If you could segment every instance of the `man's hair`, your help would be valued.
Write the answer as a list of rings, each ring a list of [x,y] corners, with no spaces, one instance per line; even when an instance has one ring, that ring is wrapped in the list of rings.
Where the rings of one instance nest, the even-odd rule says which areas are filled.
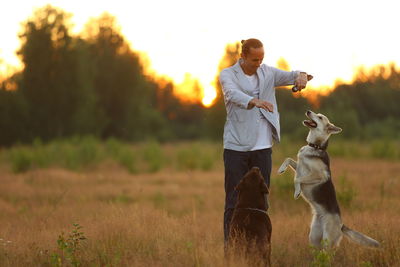
[[[243,40],[241,41],[242,47],[242,54],[246,55],[250,52],[250,48],[258,48],[263,47],[263,45],[261,41],[257,39],[253,38],[245,40]]]

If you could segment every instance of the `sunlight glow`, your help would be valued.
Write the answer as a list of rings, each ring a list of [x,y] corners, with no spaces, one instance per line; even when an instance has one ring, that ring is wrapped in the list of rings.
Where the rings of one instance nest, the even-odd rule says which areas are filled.
[[[309,84],[315,88],[331,88],[339,78],[343,82],[353,81],[354,70],[360,66],[371,67],[377,64],[400,63],[400,54],[397,49],[400,45],[400,35],[394,33],[393,27],[398,24],[396,1],[381,0],[378,9],[373,1],[363,1],[361,13],[358,1],[340,0],[328,3],[315,0],[295,1],[265,1],[251,0],[245,4],[254,7],[261,12],[256,17],[253,12],[242,12],[243,2],[238,0],[204,1],[193,1],[173,0],[167,1],[155,0],[126,2],[121,0],[108,1],[102,0],[97,1],[31,0],[8,2],[0,11],[0,31],[2,35],[0,45],[0,75],[5,76],[10,74],[12,69],[21,69],[21,63],[15,52],[20,46],[18,35],[21,29],[20,24],[33,14],[33,9],[50,4],[72,14],[71,22],[75,24],[74,33],[79,33],[90,18],[97,17],[106,11],[116,18],[123,34],[134,50],[146,55],[148,63],[146,68],[155,75],[172,79],[177,86],[176,93],[184,99],[201,101],[205,106],[210,106],[216,94],[213,83],[218,72],[218,65],[223,55],[226,44],[253,37],[260,39],[264,44],[266,53],[264,63],[273,66],[283,57],[294,70],[303,70],[313,74],[314,78]],[[291,18],[298,18],[300,13],[301,18],[294,23]]]
[[[216,90],[216,88],[212,86],[210,86],[205,88],[204,87],[203,93],[202,104],[206,107],[210,107],[215,99],[217,95]]]

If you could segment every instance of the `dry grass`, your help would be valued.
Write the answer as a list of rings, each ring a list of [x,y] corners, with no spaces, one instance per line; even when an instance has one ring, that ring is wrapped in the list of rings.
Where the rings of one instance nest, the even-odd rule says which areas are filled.
[[[52,266],[51,255],[60,251],[57,247],[57,240],[61,232],[71,233],[73,223],[79,223],[87,239],[80,244],[80,249],[76,254],[82,266],[224,266],[222,220],[224,199],[223,184],[223,170],[221,164],[210,172],[166,170],[151,174],[130,174],[120,167],[110,164],[103,164],[97,169],[78,173],[59,169],[35,170],[22,174],[13,174],[9,166],[1,166],[0,212],[0,266]],[[399,266],[400,254],[400,163],[391,161],[351,160],[332,158],[331,168],[338,192],[350,188],[350,200],[341,208],[345,224],[378,240],[383,244],[383,250],[370,250],[351,243],[344,239],[340,248],[336,251],[333,266]],[[281,176],[275,175],[277,163],[274,163],[270,201],[271,205],[270,216],[273,224],[272,247],[272,266],[310,266],[313,260],[312,252],[308,245],[308,228],[310,217],[309,209],[303,200],[293,200],[292,173]],[[247,266],[243,260],[230,261],[230,266]],[[279,154],[275,161],[281,160]]]

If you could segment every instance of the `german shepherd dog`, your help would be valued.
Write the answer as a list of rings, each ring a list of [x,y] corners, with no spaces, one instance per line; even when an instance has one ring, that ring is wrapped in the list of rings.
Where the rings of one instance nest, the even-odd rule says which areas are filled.
[[[244,252],[247,259],[254,260],[260,259],[265,266],[270,266],[271,240],[272,225],[267,211],[268,207],[265,195],[269,193],[268,188],[258,167],[253,167],[242,179],[235,189],[238,191],[238,200],[233,213],[228,240],[228,247],[229,249],[233,248],[240,249]]]
[[[330,163],[328,154],[326,150],[328,146],[328,140],[330,135],[340,133],[342,129],[329,122],[327,117],[322,114],[317,114],[311,111],[307,111],[306,115],[310,120],[303,120],[303,125],[309,128],[309,132],[306,140],[308,144],[300,149],[297,155],[298,159],[297,162],[290,158],[286,158],[278,170],[279,174],[283,173],[289,165],[295,172],[294,185],[295,189],[294,196],[296,200],[301,195],[305,201],[309,203],[313,214],[310,230],[309,239],[311,244],[318,248],[326,247],[330,248],[339,246],[343,234],[351,240],[364,246],[373,247],[380,247],[379,242],[363,234],[349,228],[342,223],[340,209],[337,200],[334,186],[331,177]]]

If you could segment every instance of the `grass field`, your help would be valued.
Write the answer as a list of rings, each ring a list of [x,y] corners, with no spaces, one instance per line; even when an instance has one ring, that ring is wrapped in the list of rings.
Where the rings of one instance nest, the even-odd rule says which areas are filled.
[[[38,164],[38,154],[51,147],[38,143],[35,148],[24,148],[31,154],[27,168],[18,169],[18,165],[12,160],[23,148],[0,151],[0,266],[225,266],[223,251],[222,217],[224,200],[222,159],[220,145],[206,144],[145,145],[141,147],[125,148],[126,151],[140,151],[134,160],[111,160],[91,151],[98,143],[86,149],[87,166],[83,167],[71,159],[71,168],[67,168],[53,157],[59,153],[41,155],[54,159],[49,163],[42,159],[42,165]],[[273,224],[272,245],[272,266],[400,266],[400,164],[396,150],[386,157],[370,156],[374,149],[372,143],[369,147],[358,147],[360,158],[343,150],[347,145],[332,147],[331,169],[342,211],[343,220],[347,226],[369,235],[382,243],[382,249],[374,250],[363,248],[344,239],[334,256],[316,252],[308,246],[308,226],[311,218],[309,208],[303,200],[293,200],[292,175],[290,171],[281,176],[276,175],[276,169],[284,156],[295,157],[297,146],[275,146],[270,199],[270,216]],[[114,141],[101,148],[123,155],[122,148]],[[247,266],[241,259],[230,262],[230,266]],[[135,161],[135,168],[128,167]],[[150,163],[158,157],[158,163]],[[91,157],[98,159],[91,162]]]

